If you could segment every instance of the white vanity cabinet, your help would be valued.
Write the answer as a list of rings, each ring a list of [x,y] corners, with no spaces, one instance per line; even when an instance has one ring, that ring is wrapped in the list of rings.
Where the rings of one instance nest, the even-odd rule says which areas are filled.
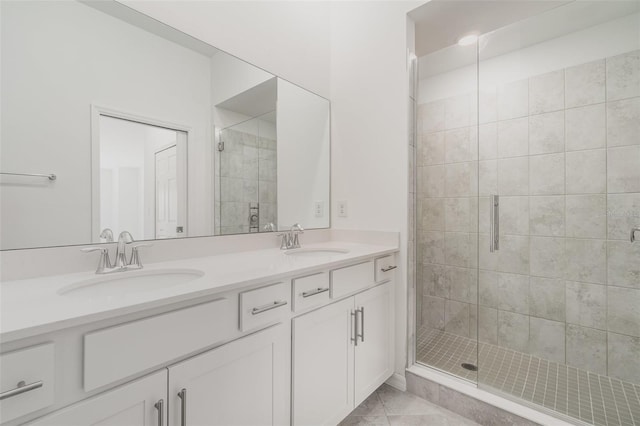
[[[110,426],[156,426],[165,425],[167,412],[166,403],[167,370],[164,369],[153,374],[103,393],[41,418],[29,424],[31,426],[65,426],[78,425],[87,426],[91,425]]]
[[[387,282],[356,295],[293,319],[293,352],[292,363],[293,385],[293,426],[306,426],[337,424],[387,379],[391,376],[393,367],[393,303],[392,282]]]
[[[353,319],[354,301],[352,297],[301,316],[294,319],[292,327],[293,345],[292,358],[293,392],[293,425],[308,426],[338,424],[354,407],[353,382],[353,364],[355,325]]]
[[[393,285],[389,282],[355,295],[355,306],[359,311],[358,324],[360,329],[358,335],[358,343],[355,349],[354,387],[355,397],[354,405],[357,406],[363,401],[393,374],[393,349],[394,345],[392,340],[394,320],[393,313]]]
[[[290,369],[289,365],[290,343],[290,327],[284,323],[263,331],[247,336],[177,364],[169,367],[169,409],[170,417],[169,426],[223,426],[244,425],[263,426],[270,425],[277,426],[289,424]]]
[[[301,270],[296,274],[282,276],[161,307],[125,314],[4,344],[0,354],[1,384],[0,424],[8,426],[27,424],[38,426],[186,426],[308,426],[337,424],[393,374],[394,275],[395,255],[385,252],[383,257],[372,255]]]

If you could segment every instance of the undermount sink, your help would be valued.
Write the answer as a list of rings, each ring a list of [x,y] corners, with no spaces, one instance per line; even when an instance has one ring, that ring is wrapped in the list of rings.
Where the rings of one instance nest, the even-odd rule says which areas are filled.
[[[345,249],[337,248],[303,248],[299,249],[287,250],[284,254],[289,256],[304,257],[326,256],[330,255],[343,254],[349,253],[349,250]]]
[[[146,270],[118,272],[73,283],[58,290],[58,295],[67,296],[93,298],[120,298],[132,294],[149,292],[185,284],[204,276],[204,272],[193,269],[160,269],[158,270]]]

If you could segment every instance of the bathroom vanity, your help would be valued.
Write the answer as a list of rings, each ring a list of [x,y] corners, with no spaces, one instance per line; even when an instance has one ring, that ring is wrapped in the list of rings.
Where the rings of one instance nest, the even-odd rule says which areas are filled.
[[[140,270],[100,277],[90,272],[30,279],[3,283],[0,368],[1,391],[0,412],[2,424],[65,425],[77,424],[152,425],[305,425],[338,423],[393,373],[394,279],[397,247],[339,242],[323,243],[297,250],[270,249],[151,264]],[[160,284],[151,292],[147,286],[150,280]]]

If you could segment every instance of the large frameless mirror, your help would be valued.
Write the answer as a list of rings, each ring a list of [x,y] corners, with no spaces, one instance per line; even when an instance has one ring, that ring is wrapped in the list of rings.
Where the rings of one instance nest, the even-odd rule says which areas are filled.
[[[2,250],[107,242],[126,229],[137,240],[143,240],[245,233],[286,228],[297,222],[308,228],[329,227],[329,101],[114,1],[68,1],[1,1],[2,104],[0,178],[0,246]]]

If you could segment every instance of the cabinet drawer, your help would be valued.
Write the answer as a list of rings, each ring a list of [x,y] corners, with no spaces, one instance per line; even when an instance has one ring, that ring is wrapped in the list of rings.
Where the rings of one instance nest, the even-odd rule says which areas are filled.
[[[86,334],[84,338],[84,390],[89,391],[154,367],[171,360],[198,350],[230,337],[235,330],[229,319],[233,317],[228,299],[220,299],[214,301]]]
[[[293,299],[294,311],[297,312],[313,307],[322,305],[330,300],[329,295],[330,286],[329,285],[329,273],[322,272],[309,276],[292,279],[293,287]]]
[[[369,261],[363,263],[331,271],[331,289],[330,294],[331,298],[338,298],[365,288],[372,285],[374,282],[374,261]]]
[[[54,376],[55,356],[53,343],[49,343],[0,355],[0,390],[2,397],[0,401],[0,424],[11,420],[54,404]]]
[[[388,255],[375,260],[375,276],[376,282],[381,282],[385,280],[392,279],[394,275],[397,268],[396,260],[394,255]]]
[[[287,306],[290,302],[290,287],[283,282],[240,293],[240,328],[242,332],[281,321],[282,319],[289,311]]]

